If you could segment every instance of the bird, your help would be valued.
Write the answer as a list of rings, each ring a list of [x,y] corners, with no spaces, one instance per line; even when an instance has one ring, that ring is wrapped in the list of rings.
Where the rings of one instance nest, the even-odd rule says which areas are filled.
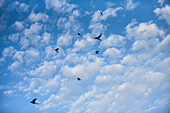
[[[101,34],[98,36],[94,38],[101,41],[102,41],[100,38],[102,35]]]
[[[82,34],[78,33],[79,36],[82,36],[80,35]]]
[[[59,48],[56,48],[55,51],[59,53],[59,50],[58,52]]]
[[[101,12],[100,13],[103,17],[103,13]]]
[[[81,80],[78,76],[77,79],[79,82]]]
[[[39,104],[38,103],[34,102],[38,99],[36,98],[34,99],[29,103],[35,104]]]
[[[99,54],[99,51],[95,51],[96,54]]]

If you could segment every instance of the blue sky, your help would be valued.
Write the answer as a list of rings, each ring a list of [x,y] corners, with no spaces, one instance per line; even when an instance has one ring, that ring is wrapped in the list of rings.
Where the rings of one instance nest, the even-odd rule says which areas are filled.
[[[12,0],[0,0],[0,70],[0,112],[3,113],[90,113],[168,113],[170,110],[170,23],[170,0],[78,0],[29,0],[25,1],[21,0],[16,1]],[[36,97],[39,105],[33,105],[29,102]],[[93,39],[100,34],[102,41]],[[54,52],[54,48],[59,48],[59,53]],[[77,81],[77,77],[81,77],[82,81]],[[96,49],[99,51],[99,55],[95,54]],[[99,14],[102,10],[103,16]],[[81,36],[76,35],[79,32]]]

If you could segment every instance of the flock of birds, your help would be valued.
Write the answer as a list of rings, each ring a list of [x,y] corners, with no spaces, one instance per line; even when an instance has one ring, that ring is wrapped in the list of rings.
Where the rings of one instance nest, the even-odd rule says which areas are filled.
[[[101,33],[100,35],[94,38],[94,39],[102,41],[101,37],[102,35]],[[35,98],[31,101],[29,102],[33,104],[37,104],[39,103],[34,102],[38,99],[36,98]],[[59,53],[59,48],[57,48],[56,47],[55,52]],[[77,80],[80,81],[81,81],[81,78],[77,77]],[[95,51],[96,54],[99,54],[99,51]],[[80,36],[82,35],[80,33],[76,33]],[[103,17],[103,13],[101,12],[100,13]]]

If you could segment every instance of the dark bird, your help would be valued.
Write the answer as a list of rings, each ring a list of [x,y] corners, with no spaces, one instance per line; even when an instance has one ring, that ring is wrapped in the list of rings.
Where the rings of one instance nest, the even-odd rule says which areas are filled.
[[[100,13],[103,17],[103,13],[101,12]]]
[[[82,36],[80,35],[82,34],[78,33],[79,36]]]
[[[97,37],[94,38],[101,41],[102,41],[100,38],[102,35],[101,34]]]
[[[81,80],[78,76],[77,79],[79,82]]]
[[[96,54],[99,54],[99,51],[95,51]]]
[[[34,99],[29,103],[35,104],[39,104],[38,103],[34,102],[38,99],[36,98]]]
[[[59,53],[59,50],[58,52],[59,48],[56,48],[55,51]]]

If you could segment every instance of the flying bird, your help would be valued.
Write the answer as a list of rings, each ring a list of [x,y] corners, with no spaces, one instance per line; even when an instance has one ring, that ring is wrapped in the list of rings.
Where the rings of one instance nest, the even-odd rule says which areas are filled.
[[[38,103],[34,102],[38,99],[36,98],[34,99],[29,103],[35,104],[39,104]]]
[[[78,33],[79,36],[82,36],[80,35],[82,34]]]
[[[58,52],[59,48],[56,48],[55,51],[59,53],[59,50]]]
[[[99,51],[95,51],[96,54],[99,54]]]
[[[101,12],[100,13],[103,17],[103,13]]]
[[[98,36],[94,38],[101,41],[102,41],[100,38],[102,35],[101,34]]]
[[[77,79],[79,82],[81,80],[78,76]]]

